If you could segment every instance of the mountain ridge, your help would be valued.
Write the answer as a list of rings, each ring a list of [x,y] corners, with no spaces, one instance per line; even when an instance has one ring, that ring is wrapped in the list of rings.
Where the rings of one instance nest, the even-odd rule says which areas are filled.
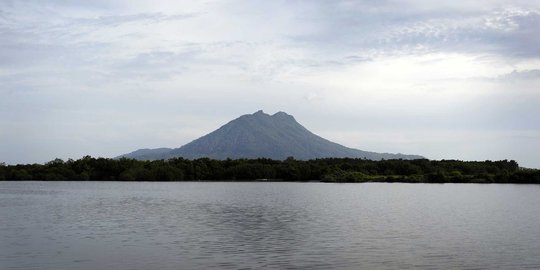
[[[124,157],[145,160],[165,159],[179,157],[190,159],[206,157],[214,159],[267,158],[282,160],[291,157],[302,160],[321,158],[341,158],[345,157],[354,158],[363,158],[375,160],[386,159],[417,159],[425,157],[417,155],[412,155],[370,152],[347,147],[325,139],[313,133],[298,123],[293,116],[281,111],[271,115],[260,110],[252,114],[246,114],[230,121],[226,124],[211,132],[178,148],[140,149],[130,153],[119,156],[118,158]]]

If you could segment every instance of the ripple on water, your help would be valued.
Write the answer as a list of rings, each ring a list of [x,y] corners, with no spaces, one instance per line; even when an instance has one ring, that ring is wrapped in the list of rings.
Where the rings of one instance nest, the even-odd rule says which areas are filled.
[[[160,183],[83,182],[3,182],[0,187],[0,259],[3,269],[166,269],[247,269],[260,268],[293,269],[301,268],[318,269],[340,268],[345,269],[509,269],[540,268],[540,190],[537,186],[495,185],[324,184],[318,183]]]

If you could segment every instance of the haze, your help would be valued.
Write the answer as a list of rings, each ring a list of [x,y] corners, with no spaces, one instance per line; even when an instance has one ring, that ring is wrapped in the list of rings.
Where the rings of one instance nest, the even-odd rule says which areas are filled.
[[[141,148],[179,147],[215,129],[238,116],[262,109],[269,113],[285,110],[315,134],[344,145],[368,151],[417,154],[433,159],[483,160],[514,159],[526,167],[540,168],[540,85],[540,1],[453,1],[442,3],[426,0],[380,1],[0,1],[0,161],[8,164],[42,162],[57,158],[79,158],[85,155],[111,157]]]

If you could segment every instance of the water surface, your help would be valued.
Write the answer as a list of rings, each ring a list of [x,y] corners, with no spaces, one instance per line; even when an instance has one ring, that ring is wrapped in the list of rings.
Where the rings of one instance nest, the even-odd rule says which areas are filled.
[[[339,268],[346,269],[540,269],[540,186],[530,185],[423,184],[377,183],[362,184],[185,182],[175,183],[117,182],[0,182],[0,269],[240,269],[263,268],[296,269],[300,268],[319,269]]]

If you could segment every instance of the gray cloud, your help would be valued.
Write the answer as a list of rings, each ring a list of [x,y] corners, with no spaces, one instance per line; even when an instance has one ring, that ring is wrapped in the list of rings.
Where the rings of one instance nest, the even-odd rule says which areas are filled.
[[[478,53],[492,53],[512,57],[539,57],[540,39],[535,33],[540,32],[540,12],[533,4],[510,7],[506,5],[495,6],[485,2],[483,8],[458,4],[452,5],[436,5],[422,1],[407,1],[403,2],[387,1],[376,2],[364,1],[349,2],[344,1],[323,2],[318,8],[307,9],[308,11],[297,17],[297,21],[316,25],[318,30],[305,34],[290,36],[290,41],[326,51],[345,50],[349,52],[362,51],[369,51],[373,53],[398,54],[415,50],[419,53],[435,51]]]
[[[157,23],[161,22],[178,20],[182,20],[195,17],[197,14],[192,13],[190,14],[182,14],[168,15],[161,13],[140,13],[142,14],[137,14],[114,16],[102,16],[95,18],[75,18],[64,24],[55,26],[56,27],[66,27],[72,25],[73,23],[81,26],[98,26],[115,27],[123,24],[135,22],[152,23]]]
[[[529,80],[540,79],[540,69],[535,69],[531,70],[514,70],[510,73],[499,76],[499,79],[504,80],[508,80],[512,81],[519,80]]]
[[[157,5],[144,1],[3,1],[0,5],[0,112],[0,162],[41,162],[57,157],[75,157],[87,154],[113,156],[142,147],[179,146],[239,115],[260,109],[289,112],[315,131],[341,143],[371,151],[411,152],[439,158],[489,158],[505,155],[495,151],[491,157],[467,148],[480,137],[490,133],[490,144],[516,145],[516,149],[528,149],[524,143],[538,145],[540,95],[537,90],[540,66],[540,20],[539,1],[482,0],[476,1],[387,0],[376,1],[209,1],[202,3],[186,1],[164,1]],[[515,152],[508,156],[520,157],[526,166],[540,165],[540,158]],[[521,144],[519,133],[534,134]],[[454,133],[464,134],[459,143],[451,139]],[[399,134],[415,137],[405,144]],[[452,149],[462,149],[463,153],[457,153]]]

